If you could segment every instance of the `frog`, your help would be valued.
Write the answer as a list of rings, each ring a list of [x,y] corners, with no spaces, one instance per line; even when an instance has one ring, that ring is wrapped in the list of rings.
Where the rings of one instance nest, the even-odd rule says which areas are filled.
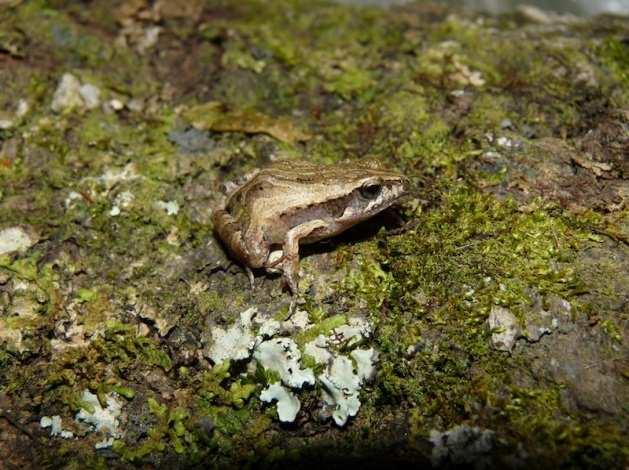
[[[227,200],[223,208],[213,211],[212,220],[215,231],[232,257],[245,268],[252,286],[254,282],[253,269],[278,270],[282,272],[286,284],[293,295],[298,292],[299,271],[299,246],[335,236],[386,209],[408,193],[409,179],[399,172],[385,168],[377,159],[343,161],[335,164],[319,164],[304,160],[278,160],[251,172],[227,191]]]

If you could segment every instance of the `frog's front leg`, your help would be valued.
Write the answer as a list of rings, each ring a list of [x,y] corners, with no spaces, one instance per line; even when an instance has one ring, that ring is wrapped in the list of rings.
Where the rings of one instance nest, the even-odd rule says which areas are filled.
[[[283,254],[281,260],[283,273],[290,290],[293,294],[297,293],[297,288],[299,265],[299,240],[307,236],[317,229],[322,227],[326,227],[326,222],[320,219],[316,219],[297,226],[287,232],[283,247]]]

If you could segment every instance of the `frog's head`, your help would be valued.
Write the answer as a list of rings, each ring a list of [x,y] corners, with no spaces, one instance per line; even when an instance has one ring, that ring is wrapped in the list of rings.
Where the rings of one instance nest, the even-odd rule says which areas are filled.
[[[348,171],[347,178],[352,180],[353,189],[346,199],[346,207],[340,219],[351,223],[356,223],[366,219],[387,208],[407,193],[408,189],[408,178],[395,171],[386,169],[372,161],[368,161],[363,164],[355,165]]]

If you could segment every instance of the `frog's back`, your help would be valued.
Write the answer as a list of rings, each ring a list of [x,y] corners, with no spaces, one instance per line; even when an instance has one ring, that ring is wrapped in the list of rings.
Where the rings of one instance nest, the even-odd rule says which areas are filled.
[[[386,169],[376,160],[367,160],[345,161],[332,165],[318,164],[302,160],[282,160],[271,163],[259,171],[256,176],[262,178],[268,177],[276,181],[289,181],[294,183],[309,184],[313,184],[320,183],[330,185],[341,182],[346,183],[353,181],[359,181],[365,178],[368,174],[390,176],[392,172]]]
[[[250,229],[261,225],[265,231],[282,232],[308,218],[328,215],[324,213],[319,214],[323,209],[336,211],[344,209],[342,201],[352,189],[359,186],[366,177],[379,175],[385,177],[396,174],[380,167],[377,162],[348,161],[333,165],[322,165],[300,160],[283,160],[272,163],[261,169],[248,181],[230,196],[227,206],[228,211]]]

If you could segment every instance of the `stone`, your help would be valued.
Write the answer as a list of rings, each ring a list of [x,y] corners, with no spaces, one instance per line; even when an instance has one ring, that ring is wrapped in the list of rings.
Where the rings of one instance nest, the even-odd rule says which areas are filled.
[[[433,446],[431,457],[431,462],[434,467],[449,464],[459,465],[464,464],[481,464],[483,457],[491,451],[494,445],[495,434],[494,431],[464,425],[460,425],[443,432],[435,430],[431,430],[429,439]]]
[[[25,251],[36,243],[36,239],[29,234],[24,228],[18,226],[14,227],[10,227],[0,231],[0,255],[2,255],[17,251],[21,252]]]
[[[65,73],[62,77],[52,99],[51,108],[54,112],[67,112],[84,106],[84,102],[81,96],[81,83],[75,76],[69,73]]]
[[[498,350],[510,352],[513,348],[517,339],[520,335],[520,328],[517,319],[510,310],[502,307],[494,306],[491,310],[489,315],[488,322],[489,326],[492,331],[491,342],[493,347]]]

